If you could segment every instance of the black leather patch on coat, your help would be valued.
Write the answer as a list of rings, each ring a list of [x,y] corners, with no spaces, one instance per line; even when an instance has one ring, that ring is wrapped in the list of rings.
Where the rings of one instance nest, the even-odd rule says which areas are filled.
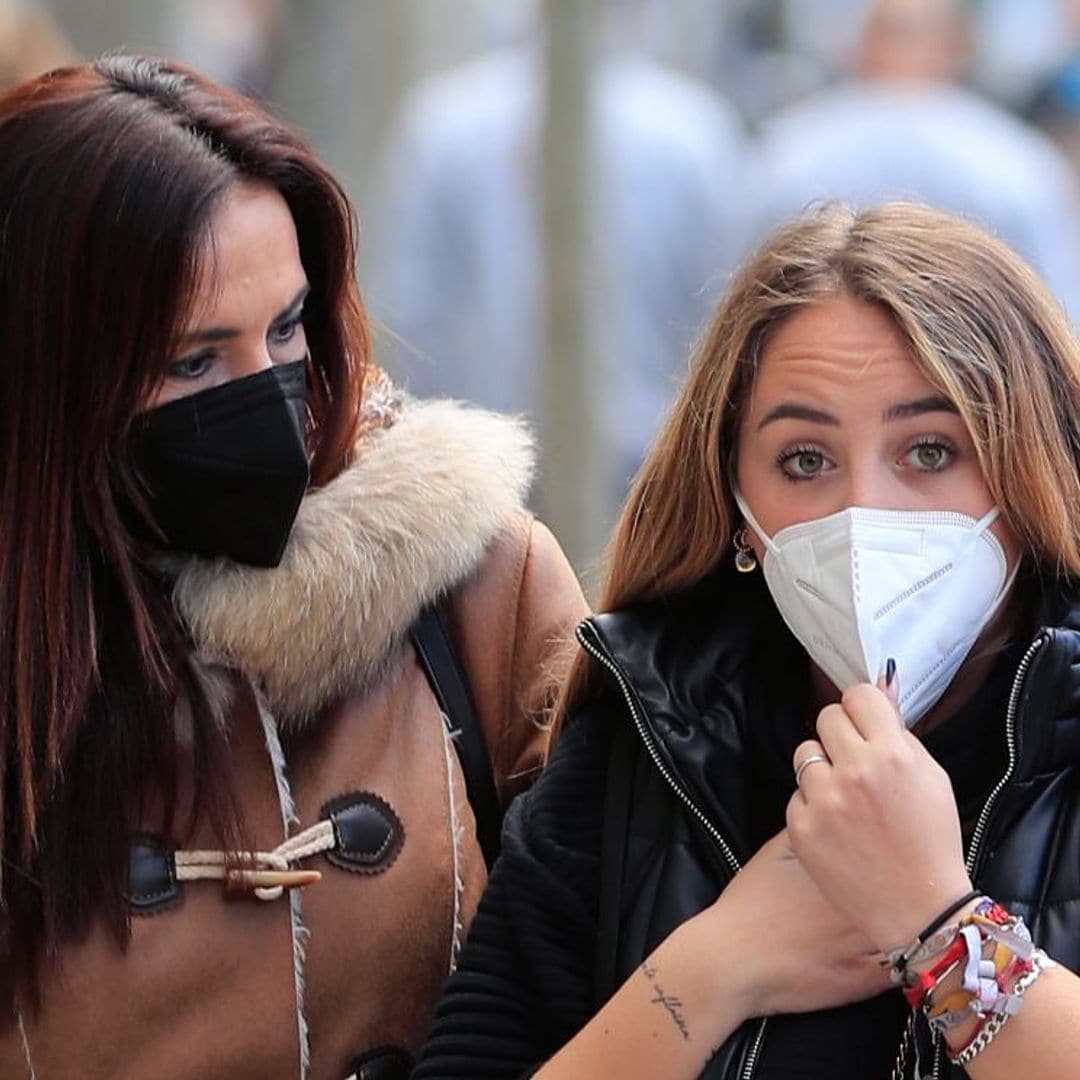
[[[400,852],[404,839],[404,828],[397,814],[387,802],[372,792],[352,792],[332,799],[321,808],[320,817],[332,821],[337,842],[334,850],[326,853],[326,858],[335,866],[355,873],[376,874],[387,870]]]
[[[388,1046],[383,1046],[357,1057],[349,1065],[349,1075],[357,1080],[407,1080],[414,1064],[414,1060],[408,1052],[400,1048]]]
[[[126,895],[135,915],[146,915],[155,913],[160,909],[178,902],[181,898],[181,886],[176,877],[173,851],[162,839],[141,834],[133,840],[130,849]]]

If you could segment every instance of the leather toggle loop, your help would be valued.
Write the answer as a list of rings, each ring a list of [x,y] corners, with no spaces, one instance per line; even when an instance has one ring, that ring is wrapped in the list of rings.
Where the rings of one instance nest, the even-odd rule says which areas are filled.
[[[216,850],[174,850],[155,837],[137,837],[133,843],[129,863],[129,900],[136,913],[144,913],[181,898],[183,882],[221,881],[225,898],[231,900],[252,897],[265,901],[277,900],[289,889],[304,887],[319,881],[322,875],[318,870],[297,868],[296,864],[323,853],[333,865],[354,873],[375,874],[385,871],[396,858],[404,842],[404,827],[391,805],[373,792],[351,792],[327,802],[320,812],[320,820],[282,842],[271,851],[231,852]]]
[[[386,801],[372,792],[352,792],[328,801],[319,812],[332,823],[336,841],[333,849],[326,852],[326,857],[333,865],[353,873],[376,874],[387,870],[399,853],[404,841],[404,828],[399,817]]]
[[[129,855],[126,897],[135,914],[146,915],[180,901],[183,895],[177,878],[173,852],[160,838],[142,834],[133,840]]]
[[[313,884],[321,879],[320,871],[292,869],[291,864],[328,850],[335,844],[334,829],[329,821],[320,821],[282,842],[273,851],[240,853],[208,850],[175,852],[177,878],[181,881],[221,880],[228,900],[251,895],[265,901],[278,899],[289,889]]]

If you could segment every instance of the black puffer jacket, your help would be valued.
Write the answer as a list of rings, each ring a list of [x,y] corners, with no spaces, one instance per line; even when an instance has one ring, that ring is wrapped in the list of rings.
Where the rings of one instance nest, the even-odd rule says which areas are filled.
[[[578,631],[582,644],[610,675],[609,687],[569,728],[540,783],[508,816],[501,864],[497,865],[457,973],[451,980],[417,1078],[523,1076],[568,1041],[643,958],[678,925],[711,903],[755,848],[749,814],[746,716],[764,698],[790,693],[785,667],[793,646],[759,580],[723,572],[683,596],[587,620]],[[990,793],[969,843],[968,865],[977,886],[1025,918],[1037,942],[1064,965],[1080,970],[1080,728],[1080,609],[1057,597],[1044,605],[1012,683],[1006,717],[986,717],[988,737],[1008,740],[1007,771]],[[726,1042],[703,1074],[708,1080],[750,1080],[767,1042],[792,1038],[800,1017],[749,1021]],[[961,1078],[938,1052],[935,1076]],[[923,1068],[934,1052],[919,1030]],[[915,1055],[904,1053],[907,1076]]]

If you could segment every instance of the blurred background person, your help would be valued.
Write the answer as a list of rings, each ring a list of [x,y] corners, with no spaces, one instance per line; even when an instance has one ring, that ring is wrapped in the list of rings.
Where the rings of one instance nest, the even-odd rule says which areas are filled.
[[[1040,268],[1076,319],[1074,171],[1020,120],[1039,88],[1055,81],[1056,119],[1038,118],[1065,147],[1073,129],[1067,63],[1077,50],[1076,0],[969,0],[948,6],[893,3],[892,62],[913,43],[905,73],[886,76],[881,41],[890,19],[867,24],[875,0],[575,0],[301,0],[21,0],[21,8],[46,10],[84,57],[123,47],[179,57],[257,95],[303,131],[339,175],[359,208],[363,235],[358,276],[385,331],[377,343],[380,357],[422,392],[453,371],[469,374],[452,392],[500,402],[517,395],[537,423],[543,454],[537,502],[581,570],[594,560],[611,521],[611,506],[682,369],[701,312],[721,289],[729,267],[775,215],[822,197],[874,199],[867,173],[880,179],[882,194],[921,198],[978,218]],[[761,170],[742,124],[774,151],[801,114],[809,119],[784,168]],[[421,297],[408,321],[396,281],[414,282],[429,271],[443,293]],[[507,182],[480,181],[468,215],[460,209],[465,177],[499,175]],[[835,132],[811,121],[838,99]],[[767,209],[785,182],[793,191],[788,208]],[[465,251],[447,281],[447,251]],[[430,237],[434,219],[459,223]],[[517,123],[519,154],[505,148]],[[431,260],[415,255],[427,233]],[[434,331],[436,315],[449,323],[442,336]]]
[[[544,360],[542,229],[540,172],[546,73],[536,27],[526,41],[502,47],[470,63],[421,82],[405,101],[386,151],[380,198],[374,202],[368,220],[377,272],[369,291],[373,313],[388,327],[389,362],[417,394],[451,394],[492,407],[537,415],[542,409],[540,381]],[[587,85],[590,160],[585,176],[593,277],[588,297],[595,363],[588,380],[595,392],[598,438],[611,460],[599,511],[611,517],[674,390],[692,340],[721,280],[744,250],[752,150],[732,106],[704,84],[661,66],[642,53],[649,5],[607,2],[602,36]]]
[[[169,11],[174,53],[183,56],[214,80],[255,97],[264,98],[270,90],[280,38],[281,20],[286,0],[187,0],[182,7],[173,6]]]
[[[76,58],[76,52],[48,10],[32,0],[0,0],[0,88],[11,86],[42,71],[70,62]]]
[[[1060,14],[1064,17],[1055,66],[1042,73],[1042,78],[1035,84],[1023,108],[1024,115],[1033,123],[1045,131],[1066,156],[1074,173],[1080,176],[1080,0],[1059,0]]]
[[[1032,95],[1068,57],[1075,45],[1077,27],[1075,21],[1076,0],[975,0],[972,6],[976,28],[972,75],[973,82],[1009,109],[1021,112]]]
[[[990,101],[959,85],[968,68],[972,42],[969,10],[958,0],[873,0],[867,11],[850,78],[778,113],[763,128],[764,183],[759,216],[765,228],[818,199],[839,199],[860,207],[899,197],[923,202],[975,219],[1008,243],[1035,266],[1074,319],[1080,314],[1080,215],[1076,179],[1066,159],[1046,137]]]

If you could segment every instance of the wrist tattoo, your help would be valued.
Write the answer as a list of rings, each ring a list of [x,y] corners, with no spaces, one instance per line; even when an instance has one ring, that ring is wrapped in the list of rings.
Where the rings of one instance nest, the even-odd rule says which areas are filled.
[[[662,1006],[668,1014],[684,1040],[688,1041],[690,1037],[689,1029],[681,1010],[683,1006],[681,1000],[676,996],[666,993],[657,980],[659,972],[657,968],[649,965],[647,961],[643,961],[640,967],[641,972],[652,987],[653,993],[651,1003]]]

